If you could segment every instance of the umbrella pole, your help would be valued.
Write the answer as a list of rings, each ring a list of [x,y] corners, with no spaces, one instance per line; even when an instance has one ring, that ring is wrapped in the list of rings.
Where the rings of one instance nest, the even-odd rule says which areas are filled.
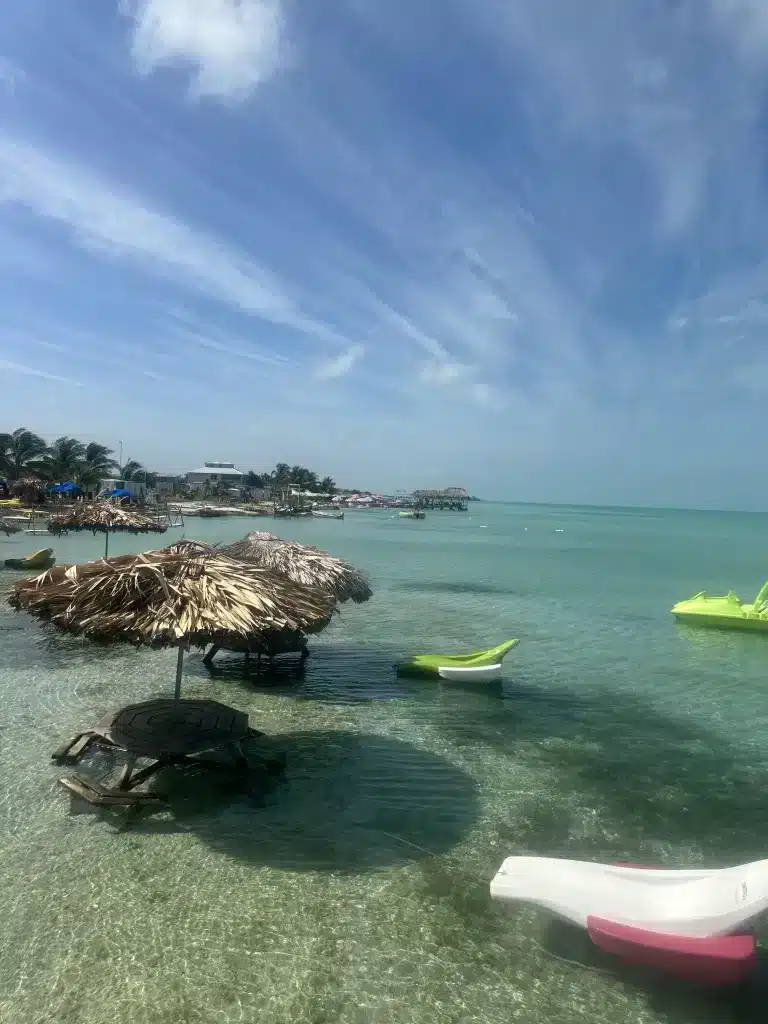
[[[107,526],[105,533],[105,549],[104,558],[108,557],[109,543],[109,527]]]
[[[181,685],[183,668],[184,646],[183,641],[179,643],[177,659],[177,664],[175,684],[175,700],[179,701],[181,697]]]

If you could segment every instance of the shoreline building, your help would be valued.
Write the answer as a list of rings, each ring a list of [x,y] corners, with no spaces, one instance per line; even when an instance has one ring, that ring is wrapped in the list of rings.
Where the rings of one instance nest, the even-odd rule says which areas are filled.
[[[187,484],[192,491],[202,491],[207,483],[209,486],[222,485],[228,488],[241,488],[244,474],[240,471],[230,462],[213,462],[206,461],[203,466],[191,471],[186,474]]]

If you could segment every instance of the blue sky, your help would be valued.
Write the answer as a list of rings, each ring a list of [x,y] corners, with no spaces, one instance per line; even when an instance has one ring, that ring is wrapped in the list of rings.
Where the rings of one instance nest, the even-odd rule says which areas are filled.
[[[762,443],[768,385],[767,140],[768,6],[761,0],[386,0],[17,0],[4,6],[0,58],[0,430],[25,425],[51,437],[66,433],[110,443],[160,471],[184,471],[207,459],[232,459],[243,469],[298,462],[357,486],[381,488],[462,484],[486,496],[524,500],[763,507],[768,495]]]

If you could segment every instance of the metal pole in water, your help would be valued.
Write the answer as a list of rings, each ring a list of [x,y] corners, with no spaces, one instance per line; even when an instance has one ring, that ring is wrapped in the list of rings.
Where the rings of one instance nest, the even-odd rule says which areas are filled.
[[[175,700],[179,701],[181,697],[181,686],[183,666],[184,648],[184,642],[183,640],[179,642],[175,685]]]

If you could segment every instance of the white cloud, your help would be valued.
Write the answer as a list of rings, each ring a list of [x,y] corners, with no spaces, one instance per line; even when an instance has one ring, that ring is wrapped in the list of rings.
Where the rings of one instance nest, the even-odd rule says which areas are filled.
[[[75,241],[83,247],[113,257],[131,260],[147,273],[166,278],[225,303],[243,312],[324,340],[339,341],[339,335],[324,324],[303,315],[289,293],[288,286],[275,275],[239,251],[161,211],[155,210],[139,197],[123,191],[77,165],[49,155],[22,142],[0,137],[0,202],[16,202],[29,208],[37,215],[59,222],[71,231]]]
[[[690,229],[705,211],[713,170],[729,162],[745,169],[742,177],[743,203],[750,199],[749,171],[756,160],[752,130],[760,113],[760,91],[733,61],[751,53],[762,75],[768,35],[768,6],[761,0],[703,0],[699,3],[650,5],[639,0],[597,2],[583,7],[564,0],[488,0],[484,3],[462,0],[468,21],[480,30],[505,60],[513,59],[524,77],[527,102],[554,131],[571,132],[590,147],[609,139],[632,150],[648,168],[657,192],[657,226],[665,233],[677,234]]]
[[[146,74],[164,65],[190,65],[195,69],[191,89],[192,95],[222,98],[242,98],[272,74],[279,64],[282,52],[283,18],[279,0],[122,0],[121,9],[134,21],[133,56],[139,70]]]
[[[324,362],[315,369],[315,376],[319,379],[335,379],[345,376],[362,357],[364,352],[363,345],[352,345],[339,355]]]
[[[466,364],[453,362],[442,362],[435,360],[422,365],[417,375],[417,380],[426,386],[437,391],[454,389],[456,397],[489,409],[497,409],[501,405],[488,384],[478,378],[478,368]]]
[[[24,375],[37,377],[53,381],[70,384],[79,387],[85,386],[79,382],[69,378],[49,373],[45,371],[14,362],[3,359],[0,359],[0,369],[10,372],[18,373]]]
[[[299,365],[294,361],[277,354],[267,353],[249,346],[245,339],[233,339],[213,326],[205,332],[183,328],[174,328],[172,333],[183,342],[190,343],[233,358],[251,361],[273,366],[294,367]]]
[[[419,371],[419,379],[425,384],[438,387],[450,385],[470,373],[470,367],[460,363],[442,362],[436,360],[423,365]]]

